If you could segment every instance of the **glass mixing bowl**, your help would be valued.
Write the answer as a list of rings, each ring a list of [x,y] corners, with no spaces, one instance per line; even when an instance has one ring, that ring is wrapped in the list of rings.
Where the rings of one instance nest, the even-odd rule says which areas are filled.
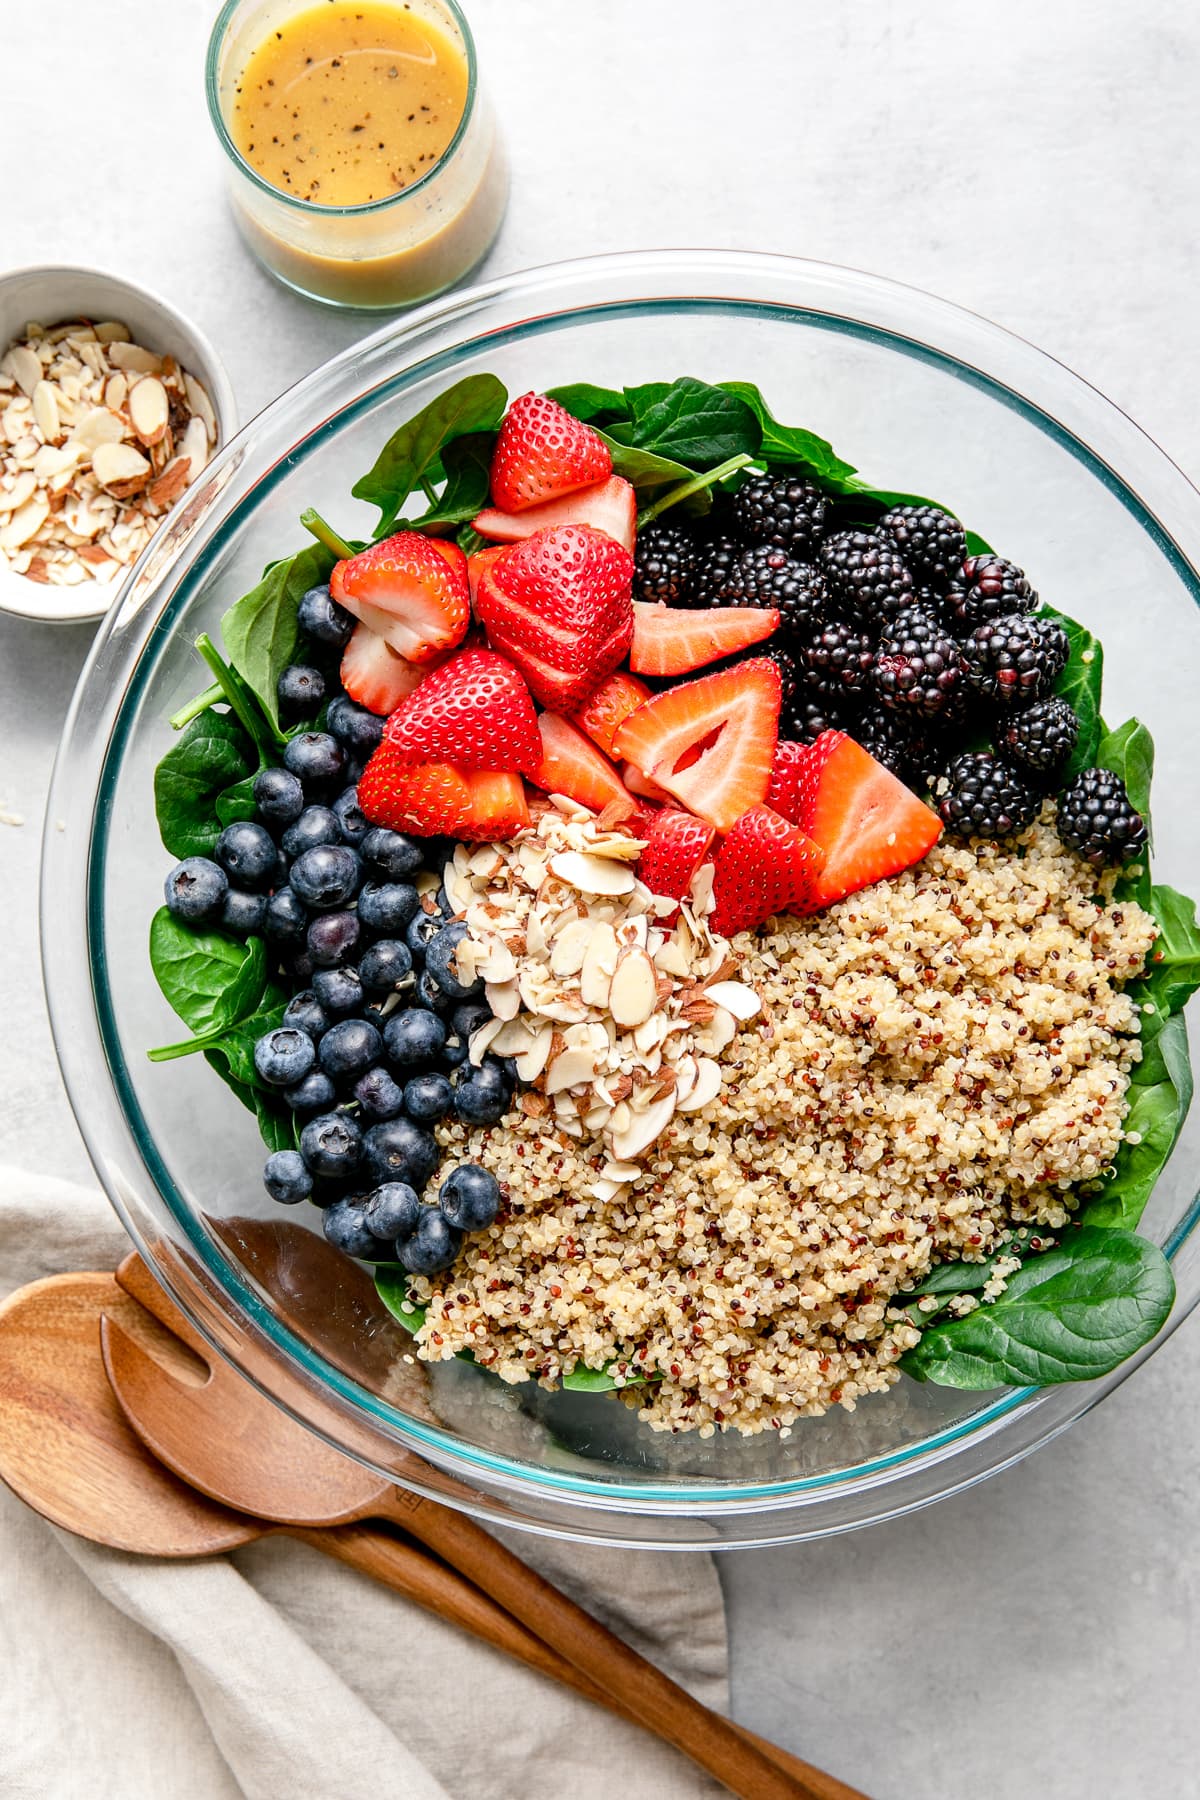
[[[614,386],[685,374],[757,382],[777,416],[819,431],[875,484],[936,496],[1030,572],[1044,598],[1087,623],[1106,643],[1106,713],[1111,722],[1137,712],[1155,731],[1157,872],[1186,891],[1200,891],[1200,837],[1194,827],[1195,690],[1200,672],[1200,494],[1119,410],[1051,359],[981,319],[921,293],[851,271],[769,256],[680,252],[595,259],[506,278],[435,303],[339,356],[285,394],[226,447],[147,552],[104,625],[71,709],[49,802],[43,898],[46,980],[57,1047],[73,1104],[101,1180],[145,1257],[207,1339],[271,1397],[332,1443],[406,1485],[502,1522],[575,1537],[685,1548],[772,1542],[841,1531],[922,1505],[993,1473],[1055,1435],[1128,1376],[1154,1345],[1102,1382],[1050,1389],[964,1394],[909,1382],[846,1411],[755,1438],[656,1435],[615,1399],[506,1387],[468,1363],[421,1365],[364,1273],[325,1246],[314,1210],[277,1208],[262,1193],[256,1124],[198,1057],[152,1066],[145,1049],[179,1034],[149,969],[145,938],[168,862],[155,830],[151,772],[172,738],[166,719],[205,682],[191,643],[273,560],[304,542],[297,515],[314,504],[345,534],[368,534],[374,518],[349,492],[395,425],[464,373],[495,370],[513,394],[579,379]],[[1143,1227],[1173,1257],[1180,1296],[1164,1337],[1200,1299],[1194,1122],[1158,1186]]]

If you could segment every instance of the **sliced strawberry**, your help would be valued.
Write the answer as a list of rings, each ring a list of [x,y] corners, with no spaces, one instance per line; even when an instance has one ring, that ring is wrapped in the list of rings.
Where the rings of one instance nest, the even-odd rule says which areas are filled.
[[[510,658],[522,672],[535,698],[552,711],[570,713],[581,705],[625,656],[632,633],[632,557],[612,539],[591,527],[571,525],[544,530],[514,546],[483,570],[478,587],[478,612],[492,646]]]
[[[559,715],[544,712],[537,721],[543,752],[540,764],[530,775],[534,784],[547,792],[563,794],[598,814],[613,801],[626,804],[631,815],[636,809],[636,803],[626,789],[613,765],[577,727]]]
[[[823,850],[799,829],[768,806],[754,806],[733,824],[717,855],[714,878],[714,906],[708,920],[713,931],[727,937],[758,926],[774,914],[807,907],[826,856]]]
[[[634,676],[618,671],[609,676],[593,694],[574,720],[607,756],[612,754],[614,737],[621,723],[650,696],[651,690]]]
[[[453,654],[446,662],[427,675],[420,688],[390,719],[386,737],[411,763],[450,762],[465,770],[498,769],[529,772],[537,768],[543,758],[537,715],[524,680],[511,662],[487,648],[469,648]]]
[[[544,394],[530,392],[519,397],[508,408],[497,438],[490,471],[491,493],[497,509],[513,514],[607,479],[611,472],[611,454],[600,436]]]
[[[811,792],[806,800],[801,797],[806,791],[805,772],[811,765],[810,746],[781,739],[776,746],[766,804],[792,823],[799,824],[806,806],[811,802]]]
[[[540,530],[563,524],[585,524],[604,532],[633,553],[636,531],[637,504],[635,491],[630,483],[613,475],[606,480],[519,512],[504,512],[494,507],[486,509],[471,522],[481,536],[504,543],[516,542]]]
[[[618,728],[614,750],[674,796],[685,807],[720,830],[727,831],[741,814],[764,799],[768,788],[777,733],[782,684],[776,666],[767,659],[751,659],[732,668],[677,685],[652,697]]]
[[[497,544],[475,552],[467,559],[467,570],[472,608],[476,608],[479,583],[483,571],[494,563],[497,558],[505,554],[507,545]]]
[[[636,673],[658,676],[680,675],[704,666],[766,639],[779,627],[780,614],[775,608],[725,607],[692,611],[654,603],[635,602],[630,667]]]
[[[402,531],[335,565],[331,578],[331,591],[336,601],[386,638],[392,648],[412,662],[426,663],[458,644],[465,635],[470,619],[470,595],[465,555],[458,546],[411,531]]]
[[[664,788],[643,774],[632,762],[624,761],[620,767],[621,778],[629,792],[658,806],[675,804],[673,796]]]
[[[370,759],[358,783],[358,803],[371,823],[420,836],[451,836],[463,841],[484,841],[511,836],[530,822],[522,780],[509,772],[465,771],[447,763],[414,764],[404,761],[386,738]]]
[[[714,827],[687,812],[671,807],[659,813],[650,827],[647,843],[638,864],[638,876],[652,892],[679,900],[687,894],[693,876],[707,855],[715,835]]]
[[[354,701],[380,715],[389,715],[418,687],[426,671],[396,653],[387,642],[365,624],[359,622],[344,650],[339,671],[342,686]]]
[[[817,910],[919,862],[938,840],[942,827],[938,816],[852,738],[838,731],[827,731],[809,748],[799,784],[799,825],[824,849],[826,860],[806,910]]]

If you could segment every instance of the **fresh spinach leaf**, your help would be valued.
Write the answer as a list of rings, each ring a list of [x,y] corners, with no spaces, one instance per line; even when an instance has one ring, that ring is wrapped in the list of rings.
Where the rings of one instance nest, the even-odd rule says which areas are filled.
[[[609,446],[612,458],[613,473],[628,481],[636,490],[659,488],[688,480],[694,472],[680,462],[631,446],[625,445],[599,431],[599,434]]]
[[[982,1262],[949,1261],[934,1265],[920,1281],[897,1296],[894,1304],[905,1307],[912,1322],[924,1329],[932,1324],[941,1308],[923,1309],[915,1304],[919,1298],[938,1297],[943,1306],[952,1298],[960,1294],[980,1292],[991,1279],[1000,1260],[1015,1256],[1023,1258],[1030,1254],[1031,1243],[1040,1249],[1049,1244],[1051,1234],[1028,1227],[1015,1229],[997,1251]]]
[[[216,1050],[205,1051],[205,1059],[243,1106],[255,1113],[262,1142],[271,1151],[299,1148],[298,1118],[278,1093],[239,1081],[230,1074],[227,1065]]]
[[[560,1382],[562,1388],[569,1391],[588,1393],[599,1393],[617,1390],[618,1384],[607,1367],[600,1370],[590,1368],[583,1364],[576,1364],[574,1368],[562,1375]]]
[[[1096,746],[1096,765],[1121,775],[1132,804],[1149,823],[1150,797],[1154,763],[1154,747],[1150,731],[1134,717],[1114,730],[1106,732]]]
[[[220,1057],[232,1080],[260,1089],[263,1085],[254,1065],[254,1046],[258,1039],[281,1024],[288,997],[277,983],[270,981],[265,986],[252,1012],[242,1016],[214,1042],[206,1053]]]
[[[854,491],[846,485],[856,472],[853,466],[838,456],[826,440],[803,428],[785,426],[774,418],[757,386],[740,380],[720,383],[722,390],[738,398],[750,408],[760,425],[761,439],[758,455],[768,465],[798,466],[827,488],[839,491]]]
[[[1168,1016],[1180,1011],[1200,985],[1200,923],[1195,902],[1170,886],[1156,884],[1151,888],[1150,909],[1159,927],[1159,935],[1151,953],[1145,977],[1139,986],[1160,1013]]]
[[[472,433],[456,439],[446,446],[442,459],[445,487],[437,500],[424,515],[413,521],[413,529],[426,530],[469,522],[488,504],[490,464],[496,433]]]
[[[735,395],[689,376],[670,383],[651,383],[624,390],[630,416],[629,424],[613,425],[609,435],[618,442],[687,465],[689,469],[706,470],[737,455],[757,455],[763,434],[751,408]]]
[[[594,426],[603,421],[628,420],[629,407],[623,392],[586,383],[575,383],[548,390],[548,396],[577,418]]]
[[[1191,1102],[1193,1084],[1185,1020],[1180,1012],[1164,1018],[1156,1016],[1149,1030],[1143,1020],[1143,1055],[1133,1072],[1128,1093],[1128,1109],[1123,1128],[1124,1134],[1114,1165],[1114,1173],[1101,1194],[1087,1204],[1081,1216],[1088,1227],[1131,1229],[1137,1224],[1177,1140]]]
[[[257,811],[254,795],[254,787],[258,772],[257,768],[254,773],[224,789],[216,798],[215,807],[217,817],[222,828],[234,822],[255,819]]]
[[[194,719],[158,764],[153,778],[156,815],[163,844],[177,858],[211,854],[226,820],[218,807],[221,796],[258,770],[258,756],[249,738],[232,715],[207,710]]]
[[[407,1278],[403,1269],[397,1266],[378,1266],[375,1271],[375,1286],[380,1298],[389,1312],[407,1329],[415,1334],[425,1322],[426,1310],[410,1301],[408,1294]]]
[[[447,446],[458,437],[497,430],[503,416],[508,394],[496,376],[482,373],[464,377],[398,428],[384,446],[371,470],[351,488],[354,496],[377,505],[381,511],[375,534],[380,539],[390,532],[409,496],[444,463]]]
[[[300,600],[307,589],[327,580],[336,560],[331,552],[322,545],[314,542],[275,565],[259,584],[224,613],[221,626],[224,645],[235,672],[256,697],[272,726],[279,728],[277,685],[280,674],[294,658],[299,638],[297,615]]]
[[[1005,1292],[995,1302],[931,1327],[900,1365],[917,1379],[968,1390],[984,1390],[1006,1385],[1048,1385],[1103,1376],[1150,1340],[1164,1324],[1173,1303],[1175,1288],[1169,1264],[1158,1247],[1128,1231],[1085,1228],[1071,1232],[1064,1242],[1029,1260],[1010,1279]]]
[[[1049,606],[1043,606],[1039,615],[1057,622],[1066,633],[1070,647],[1069,659],[1054,691],[1072,706],[1081,724],[1075,748],[1062,773],[1061,785],[1065,785],[1084,769],[1094,765],[1104,730],[1100,711],[1103,673],[1103,649],[1098,639],[1077,621]]]
[[[242,944],[217,933],[194,931],[179,923],[164,906],[155,913],[150,930],[150,962],[163,995],[195,1036],[191,1043],[150,1052],[152,1060],[167,1060],[191,1050],[205,1048],[253,1014],[261,1002],[267,984],[265,944],[255,937]]]

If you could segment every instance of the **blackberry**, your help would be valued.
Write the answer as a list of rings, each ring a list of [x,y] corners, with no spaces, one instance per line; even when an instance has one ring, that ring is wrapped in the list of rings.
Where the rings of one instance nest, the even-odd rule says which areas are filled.
[[[1032,614],[1039,605],[1039,599],[1023,571],[1004,558],[991,554],[968,557],[963,564],[961,577],[952,587],[951,600],[958,623],[968,629],[973,629],[988,620],[1019,614]]]
[[[823,696],[816,696],[812,690],[801,688],[793,702],[782,709],[779,726],[779,738],[807,744],[815,742],[825,731],[833,729],[857,731],[852,712],[845,706],[840,706]]]
[[[1005,837],[1030,825],[1040,810],[1041,796],[1019,771],[991,753],[966,753],[954,758],[935,788],[936,808],[945,825],[960,836]]]
[[[960,571],[966,556],[966,541],[964,529],[959,521],[941,509],[930,505],[902,505],[890,509],[879,522],[879,526],[895,543],[910,569],[919,577],[925,577],[943,591]]]
[[[874,657],[873,674],[875,687],[883,706],[932,718],[952,711],[959,697],[963,679],[962,651],[934,613],[915,605],[898,614],[886,627]]]
[[[692,534],[673,523],[650,523],[637,534],[633,588],[636,600],[674,605],[689,605],[700,560],[696,541]]]
[[[909,719],[889,710],[873,709],[855,726],[853,735],[869,754],[899,778],[906,781],[918,771],[923,740],[916,735]]]
[[[833,535],[822,544],[819,555],[820,567],[836,597],[869,625],[878,628],[889,618],[913,603],[915,581],[892,539],[881,531],[848,530]]]
[[[1062,766],[1073,751],[1079,734],[1079,719],[1066,700],[1053,696],[1036,702],[1019,713],[1001,728],[997,741],[998,748],[1010,759],[1040,775],[1049,775]]]
[[[785,708],[791,705],[795,698],[799,685],[799,672],[796,655],[793,651],[775,642],[751,646],[734,660],[741,662],[753,659],[768,660],[774,663],[779,673],[781,682],[781,706]]]
[[[813,639],[800,648],[800,661],[806,683],[824,697],[834,699],[865,690],[871,679],[874,653],[871,639],[844,621],[835,620],[824,626]]]
[[[729,603],[724,597],[731,570],[742,554],[745,546],[727,535],[716,535],[700,545],[697,556],[697,565],[693,576],[691,604],[698,606],[715,606]]]
[[[968,681],[984,698],[1008,710],[1023,707],[1047,694],[1065,665],[1069,654],[1069,642],[1063,629],[1052,620],[1013,613],[981,623],[962,644]]]
[[[781,631],[794,635],[807,635],[824,618],[828,594],[820,574],[812,565],[796,561],[785,552],[771,545],[757,545],[742,552],[733,563],[721,590],[720,604],[778,608],[781,615]]]
[[[736,530],[750,542],[769,544],[793,552],[808,552],[815,546],[824,528],[828,511],[828,499],[814,484],[796,476],[761,475],[746,481],[733,498],[733,517]]]
[[[1058,802],[1058,830],[1063,842],[1094,866],[1126,863],[1146,845],[1148,833],[1145,820],[1132,806],[1123,780],[1113,772],[1095,767],[1083,770],[1063,792]]]

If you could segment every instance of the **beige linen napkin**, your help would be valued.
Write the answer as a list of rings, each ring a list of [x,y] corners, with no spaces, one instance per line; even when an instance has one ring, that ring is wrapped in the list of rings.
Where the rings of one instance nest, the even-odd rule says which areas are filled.
[[[0,1486],[0,1794],[9,1800],[422,1800],[713,1800],[725,1791],[664,1746],[302,1545],[270,1538],[217,1560],[174,1563],[113,1553],[46,1526]],[[710,1557],[591,1548],[509,1533],[511,1545],[710,1706],[728,1704],[724,1604]],[[113,1268],[129,1244],[102,1195],[58,1181],[0,1168],[0,1293],[64,1269]]]

